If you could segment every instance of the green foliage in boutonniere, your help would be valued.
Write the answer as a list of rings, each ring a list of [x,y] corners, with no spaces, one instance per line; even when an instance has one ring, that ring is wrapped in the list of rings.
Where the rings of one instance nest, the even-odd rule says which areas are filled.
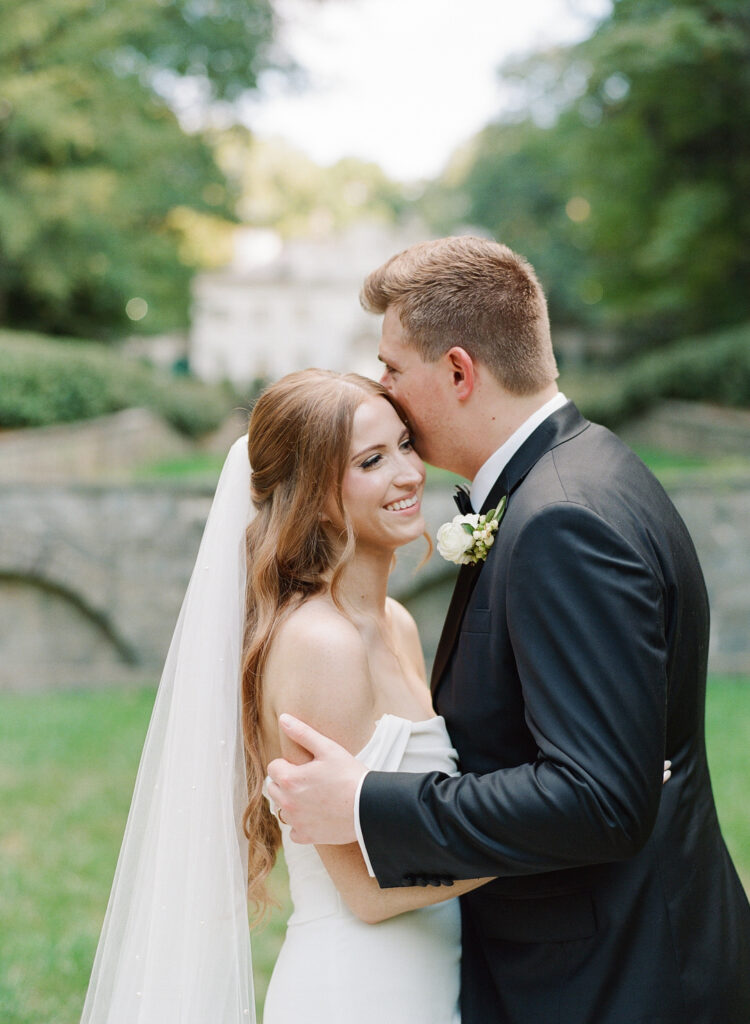
[[[482,515],[474,513],[455,516],[451,522],[442,524],[437,533],[437,548],[442,557],[456,564],[476,564],[486,558],[489,549],[494,542],[494,537],[506,508],[507,496],[503,496],[497,507]]]

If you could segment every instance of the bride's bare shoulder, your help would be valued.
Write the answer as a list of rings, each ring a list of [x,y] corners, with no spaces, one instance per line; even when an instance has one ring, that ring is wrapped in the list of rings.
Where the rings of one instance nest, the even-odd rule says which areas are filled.
[[[308,658],[321,659],[348,657],[356,659],[366,658],[364,643],[356,626],[325,596],[315,596],[305,601],[287,615],[276,630],[271,651],[275,656],[296,661],[303,659],[306,663]]]
[[[329,602],[324,599],[312,598],[290,613],[276,631],[263,674],[264,701],[274,716],[286,710],[354,751],[360,749],[372,730],[374,699],[365,645],[356,627]]]

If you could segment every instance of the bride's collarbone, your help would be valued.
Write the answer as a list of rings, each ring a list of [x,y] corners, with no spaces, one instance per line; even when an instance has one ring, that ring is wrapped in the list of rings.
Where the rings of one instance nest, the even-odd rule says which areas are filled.
[[[416,721],[422,720],[434,714],[431,703],[429,691],[424,680],[417,671],[406,666],[397,659],[383,658],[382,663],[375,657],[370,665],[374,704],[377,718],[387,713]]]
[[[422,720],[434,714],[425,677],[407,649],[402,625],[393,613],[390,601],[383,619],[367,616],[355,616],[351,619],[361,638],[368,669],[376,721],[384,714],[391,714],[416,721]]]

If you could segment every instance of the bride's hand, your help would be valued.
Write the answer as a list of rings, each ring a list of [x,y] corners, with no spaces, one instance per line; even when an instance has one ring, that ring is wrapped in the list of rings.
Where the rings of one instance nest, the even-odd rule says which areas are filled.
[[[267,773],[271,781],[268,788],[269,796],[279,807],[281,820],[292,827],[291,838],[300,844],[339,845],[355,842],[354,805],[357,788],[367,768],[341,746],[292,716],[283,713],[278,720],[284,732],[297,744],[311,753],[313,759],[303,764],[294,764],[282,758],[275,759],[268,765]]]

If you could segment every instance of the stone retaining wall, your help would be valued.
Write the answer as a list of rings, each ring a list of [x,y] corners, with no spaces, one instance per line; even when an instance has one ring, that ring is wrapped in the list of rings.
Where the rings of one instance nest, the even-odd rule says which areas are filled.
[[[109,684],[126,680],[141,681],[158,678],[200,539],[212,495],[205,489],[153,486],[37,485],[7,482],[0,492],[0,690],[33,690]],[[699,479],[687,480],[672,489],[672,496],[690,528],[704,568],[712,605],[711,668],[713,672],[750,674],[750,482],[750,478],[709,484]],[[433,657],[451,590],[454,570],[436,555],[416,574],[415,568],[425,549],[421,540],[402,552],[392,579],[392,592],[406,601],[419,622],[428,661]],[[425,510],[433,537],[438,524],[455,513],[450,497],[439,491],[426,495]]]
[[[750,457],[750,411],[717,407],[695,402],[663,401],[641,417],[627,424],[619,433],[628,444],[645,446],[688,455],[721,456],[734,455]]]
[[[153,411],[143,408],[132,408],[108,415],[74,423],[34,428],[0,431],[0,480],[3,484],[20,482],[46,484],[91,481],[123,482],[132,479],[133,471],[150,464],[186,456],[196,452],[226,452],[234,439],[247,429],[247,413],[240,410],[230,414],[218,428],[195,442],[180,433]]]

